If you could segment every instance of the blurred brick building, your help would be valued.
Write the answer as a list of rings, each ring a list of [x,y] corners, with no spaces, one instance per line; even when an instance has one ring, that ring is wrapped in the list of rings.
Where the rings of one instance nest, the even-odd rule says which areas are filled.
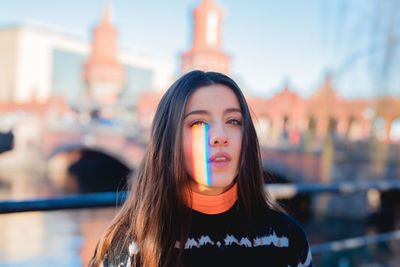
[[[111,104],[117,101],[124,104],[131,105],[135,104],[141,92],[162,90],[171,80],[173,67],[169,63],[147,55],[139,50],[128,47],[122,48],[117,46],[117,30],[113,28],[109,12],[109,7],[106,7],[99,24],[94,30],[93,39],[89,40],[58,26],[30,20],[14,24],[0,25],[0,103],[9,102],[24,103],[35,101],[44,103],[53,96],[63,96],[69,105],[80,106],[83,98],[87,97],[97,100],[101,103]]]
[[[322,137],[331,132],[347,138],[354,141],[374,137],[382,141],[400,141],[400,97],[387,97],[376,99],[355,99],[349,100],[338,95],[332,85],[332,75],[327,75],[323,83],[307,100],[291,90],[288,85],[281,92],[269,99],[260,98],[248,96],[248,103],[254,112],[261,143],[265,145],[273,143],[284,136],[293,144],[298,144],[301,133],[307,133],[312,137]],[[222,11],[213,0],[204,0],[193,12],[194,23],[192,48],[181,56],[181,74],[196,69],[207,71],[216,71],[230,75],[230,57],[221,51],[221,37]],[[136,110],[142,119],[140,123],[144,127],[150,127],[158,101],[162,94],[148,93],[142,94]]]

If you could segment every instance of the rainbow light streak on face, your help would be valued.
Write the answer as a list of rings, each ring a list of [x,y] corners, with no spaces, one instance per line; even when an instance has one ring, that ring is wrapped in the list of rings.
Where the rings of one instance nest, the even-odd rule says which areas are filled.
[[[204,124],[200,125],[193,125],[192,130],[192,163],[194,179],[199,185],[200,190],[203,191],[206,189],[205,185],[210,186],[212,181],[211,176],[210,165],[208,161],[209,157],[209,126]]]

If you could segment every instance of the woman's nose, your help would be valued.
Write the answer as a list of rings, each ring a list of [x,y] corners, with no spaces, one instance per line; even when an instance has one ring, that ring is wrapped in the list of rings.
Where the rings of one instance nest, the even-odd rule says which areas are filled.
[[[228,138],[225,131],[224,131],[223,127],[215,125],[213,128],[212,126],[209,132],[210,141],[210,145],[212,146],[219,145],[227,145],[228,143]]]

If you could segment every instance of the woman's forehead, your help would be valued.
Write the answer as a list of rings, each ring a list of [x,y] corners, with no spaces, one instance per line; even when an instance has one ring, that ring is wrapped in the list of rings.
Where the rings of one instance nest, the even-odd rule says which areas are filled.
[[[215,111],[235,108],[240,110],[240,105],[237,97],[232,89],[227,86],[220,84],[216,84],[214,85],[206,86],[197,88],[190,96],[186,105],[185,110],[185,114],[194,110],[206,110]]]

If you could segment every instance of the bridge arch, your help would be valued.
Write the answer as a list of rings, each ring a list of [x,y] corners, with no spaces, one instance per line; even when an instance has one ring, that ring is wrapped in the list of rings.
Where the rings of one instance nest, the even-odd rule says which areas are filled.
[[[130,178],[134,170],[123,158],[116,153],[99,147],[87,147],[80,145],[64,145],[59,146],[49,155],[48,162],[48,176],[55,187],[62,192],[69,193],[80,193],[101,192],[126,190],[128,186]]]

